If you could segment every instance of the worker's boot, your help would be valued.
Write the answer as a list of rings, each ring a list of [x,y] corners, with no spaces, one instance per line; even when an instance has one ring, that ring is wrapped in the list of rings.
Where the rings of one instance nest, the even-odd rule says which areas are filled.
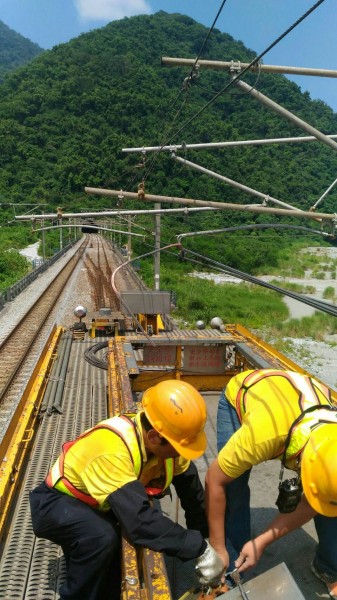
[[[311,568],[312,572],[316,575],[315,576],[324,582],[328,590],[329,595],[333,600],[337,600],[337,581],[333,581],[334,578],[333,578],[327,574],[321,571],[312,563]]]

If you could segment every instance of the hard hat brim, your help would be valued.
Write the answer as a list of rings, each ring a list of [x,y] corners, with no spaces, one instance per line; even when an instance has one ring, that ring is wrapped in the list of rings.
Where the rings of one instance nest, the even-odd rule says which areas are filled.
[[[324,516],[331,517],[337,517],[336,479],[337,463],[335,455],[337,444],[336,435],[337,431],[336,422],[322,423],[312,431],[309,439],[304,449],[301,462],[301,476],[303,491],[306,498],[311,507],[318,513]]]
[[[327,502],[324,502],[318,499],[304,483],[303,488],[304,494],[307,500],[311,507],[318,513],[324,516],[329,517],[337,517],[337,505],[334,505]]]
[[[188,445],[184,446],[180,444],[176,441],[166,436],[166,438],[169,442],[182,457],[188,460],[193,460],[198,458],[203,455],[206,449],[207,445],[207,440],[206,435],[204,431],[200,432],[195,441]]]

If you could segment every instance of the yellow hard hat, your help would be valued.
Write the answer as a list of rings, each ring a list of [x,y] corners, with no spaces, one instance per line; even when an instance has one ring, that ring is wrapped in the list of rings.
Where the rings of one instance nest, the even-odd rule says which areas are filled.
[[[178,380],[165,380],[146,390],[143,395],[142,402],[145,414],[154,429],[160,433],[179,453],[183,457],[187,459],[195,459],[202,455],[206,448],[207,442],[204,430],[207,414],[205,401],[199,392],[189,383]]]
[[[301,464],[301,474],[303,489],[306,498],[313,509],[324,516],[333,517],[337,517],[337,423],[327,423],[319,426],[312,431],[308,442],[303,452]]]

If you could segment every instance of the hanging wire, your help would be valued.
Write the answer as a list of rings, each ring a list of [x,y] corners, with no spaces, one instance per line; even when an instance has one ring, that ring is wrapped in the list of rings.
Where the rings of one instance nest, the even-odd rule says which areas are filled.
[[[216,16],[208,32],[199,52],[191,69],[190,74],[186,79],[188,80],[192,80],[193,79],[193,75],[197,66],[198,61],[208,41],[218,19],[227,0],[223,0]]]
[[[175,123],[183,109],[184,109],[187,103],[189,91],[187,89],[187,92],[183,102],[173,118],[170,126],[168,131],[168,135],[170,135],[170,133],[175,125]],[[149,166],[144,175],[144,181],[147,181],[146,180],[153,169],[160,153],[162,149],[165,145],[165,143],[160,146],[160,148],[154,154]]]
[[[242,78],[244,74],[257,64],[259,65],[262,58],[283,39],[326,0],[319,0],[309,9],[263,51],[250,62],[242,71],[232,78],[230,82],[218,92],[210,100],[179,128],[176,132],[171,135],[170,134],[177,119],[187,101],[187,96],[182,105],[172,121],[169,131],[165,140],[154,155],[149,167],[145,173],[143,179],[144,183],[153,169],[156,162],[161,151],[164,146],[169,145],[171,141],[185,129],[198,117],[221,95],[234,86],[237,81]],[[195,70],[197,62],[206,43],[212,31],[220,13],[226,1],[224,0],[222,3],[217,15],[209,32],[208,33],[196,60],[190,72],[190,77]],[[128,186],[130,190],[136,178],[136,174]],[[255,84],[257,85],[258,78]]]
[[[238,80],[242,78],[245,73],[251,69],[254,65],[258,64],[260,60],[295,28],[326,0],[319,0],[307,11],[273,42],[262,52],[257,56],[241,71],[221,90],[208,102],[200,109],[170,138],[162,146],[169,145],[173,138],[178,135],[199,116],[221,95],[234,85]]]
[[[181,92],[184,91],[188,94],[189,88],[189,83],[193,82],[196,77],[196,73],[197,63],[213,30],[218,19],[227,0],[223,0],[216,16],[209,30],[192,67],[189,76],[185,78],[182,89],[179,93],[176,99],[173,104],[173,107],[180,96]],[[164,142],[158,150],[154,155],[150,163],[149,167],[145,173],[143,178],[144,183],[153,169],[159,155],[162,149],[166,145]],[[184,101],[172,120],[171,124],[166,136],[170,137],[170,134],[174,127],[178,117],[181,113],[187,102],[188,97],[186,93]],[[169,115],[168,114],[164,122],[168,121]],[[162,130],[162,127],[159,129]]]
[[[239,231],[240,230],[270,229],[293,229],[295,230],[309,232],[313,234],[318,234],[322,236],[325,232],[303,226],[301,226],[286,224],[272,223],[274,224],[251,224],[235,226],[219,229],[190,232],[185,233],[177,235],[177,241],[180,242],[183,238],[200,236],[203,235],[214,235],[222,233]],[[330,234],[325,235],[329,237],[335,237]]]
[[[318,310],[337,317],[337,307],[329,303],[311,298],[308,298],[304,296],[264,281],[246,273],[223,264],[199,253],[183,248],[183,255],[190,254],[200,260],[216,269],[220,272],[231,275],[235,277],[280,293],[288,296],[300,302],[308,305]]]

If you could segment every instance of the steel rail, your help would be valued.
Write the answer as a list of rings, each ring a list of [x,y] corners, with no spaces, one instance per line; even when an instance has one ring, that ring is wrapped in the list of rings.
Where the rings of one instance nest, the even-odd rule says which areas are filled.
[[[48,318],[51,307],[60,296],[76,265],[82,256],[78,252],[70,259],[61,272],[50,284],[44,291],[1,343],[0,348],[0,405],[3,400],[20,368],[28,354],[33,344],[40,334],[40,330]]]
[[[4,398],[9,392],[11,384],[18,373],[29,353],[33,345],[38,338],[41,330],[48,319],[51,307],[55,304],[55,300],[61,293],[65,287],[80,257],[74,255],[62,270],[61,275],[59,274],[44,291],[28,311],[15,326],[3,341],[0,347],[0,404],[4,402]]]

